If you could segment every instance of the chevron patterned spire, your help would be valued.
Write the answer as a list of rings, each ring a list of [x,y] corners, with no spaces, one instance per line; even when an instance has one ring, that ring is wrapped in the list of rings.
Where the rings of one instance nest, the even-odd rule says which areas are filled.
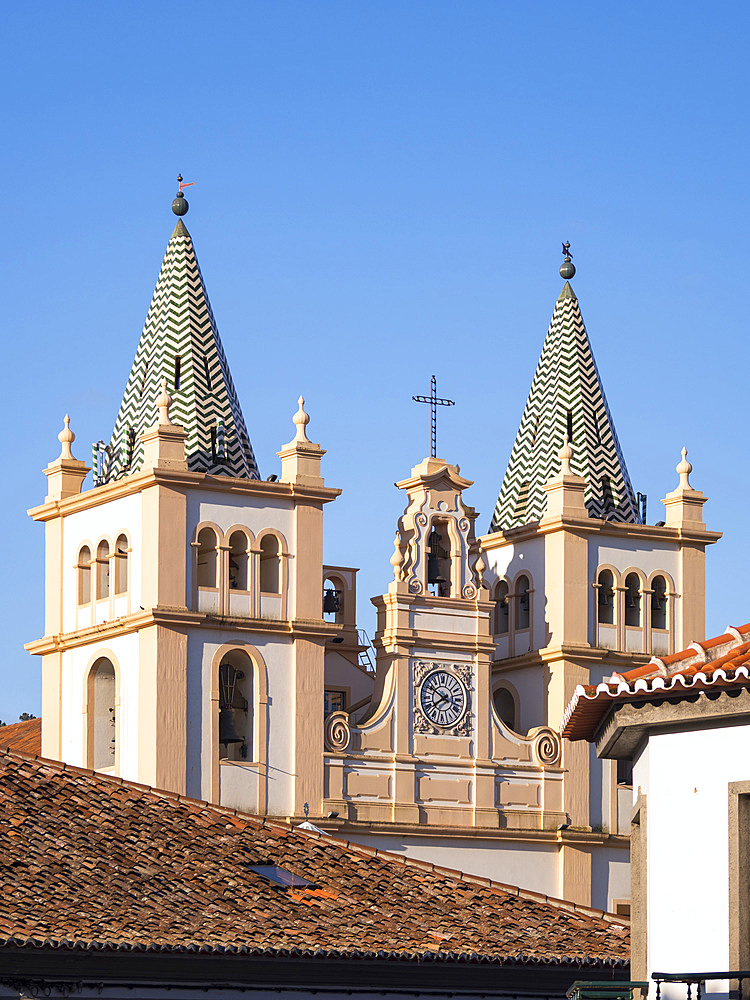
[[[94,474],[99,485],[139,470],[143,460],[143,449],[137,438],[144,430],[157,422],[157,398],[160,394],[162,377],[166,376],[173,401],[170,416],[174,423],[182,425],[187,433],[186,456],[189,470],[241,478],[259,479],[259,472],[191,239],[183,221],[179,219],[170,238],[117,418],[109,447],[99,452],[100,463]]]
[[[568,280],[557,301],[503,481],[490,528],[491,532],[515,527],[541,518],[547,505],[543,484],[560,471],[558,453],[567,431],[574,448],[573,471],[587,480],[585,500],[589,516],[632,523],[642,522],[576,296]]]

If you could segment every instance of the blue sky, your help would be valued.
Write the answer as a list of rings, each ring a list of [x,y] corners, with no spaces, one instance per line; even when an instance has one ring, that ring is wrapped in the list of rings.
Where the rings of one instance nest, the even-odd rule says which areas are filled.
[[[187,218],[263,476],[278,470],[275,451],[290,438],[297,395],[306,395],[311,437],[326,447],[325,476],[345,493],[326,515],[326,561],[360,567],[360,622],[373,632],[371,596],[385,590],[401,496],[393,487],[429,449],[427,409],[410,402],[436,372],[440,391],[458,403],[441,416],[438,451],[476,482],[469,495],[486,530],[556,297],[561,240],[570,239],[577,267],[576,289],[635,489],[649,494],[649,520],[659,520],[659,499],[676,485],[675,466],[684,443],[694,466],[693,483],[708,494],[707,522],[726,535],[708,557],[708,634],[749,620],[745,378],[747,342],[748,5],[654,3],[332,2],[9,3],[3,9],[1,218],[4,236],[3,519],[7,533],[0,719],[40,709],[40,670],[22,644],[42,634],[43,529],[24,514],[45,496],[42,468],[60,452],[56,436],[69,410],[79,458],[89,458],[91,441],[109,437],[174,217],[170,211],[177,172],[194,181]]]

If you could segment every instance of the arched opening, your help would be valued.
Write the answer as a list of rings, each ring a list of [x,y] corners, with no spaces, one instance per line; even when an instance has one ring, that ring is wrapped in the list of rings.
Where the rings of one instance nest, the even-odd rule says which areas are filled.
[[[651,587],[652,591],[651,596],[651,624],[652,628],[665,630],[667,627],[667,586],[665,578],[661,576],[656,576],[652,581]]]
[[[209,527],[203,527],[198,535],[197,568],[197,584],[199,588],[207,588],[216,589],[218,585],[218,578],[217,574],[218,564],[217,538],[214,530]]]
[[[433,596],[448,597],[451,593],[451,546],[446,522],[434,521],[428,540],[427,579],[428,588]]]
[[[91,551],[88,545],[83,545],[79,551],[77,563],[77,597],[79,606],[89,604],[91,597]]]
[[[509,610],[508,595],[509,589],[507,581],[500,581],[497,586],[495,594],[495,620],[494,627],[496,635],[506,635],[509,631]]]
[[[632,627],[641,627],[641,604],[640,579],[636,573],[629,573],[625,579],[625,625]]]
[[[248,577],[248,539],[243,531],[234,531],[229,538],[229,590],[245,591],[249,590]]]
[[[610,570],[601,570],[598,576],[597,605],[597,621],[601,624],[614,624],[614,577]]]
[[[117,595],[122,594],[127,592],[128,582],[128,541],[126,535],[122,534],[118,536],[115,545],[115,569],[114,592]]]
[[[265,534],[261,540],[260,545],[260,589],[262,593],[278,595],[281,589],[280,552],[279,540],[274,534]]]
[[[236,760],[246,759],[253,746],[253,672],[252,663],[244,652],[237,650],[232,650],[224,655],[219,666],[219,759]]]
[[[336,578],[326,578],[323,587],[323,617],[325,621],[336,623],[342,623],[344,620],[344,589],[342,581]]]
[[[507,687],[499,686],[493,692],[493,705],[496,714],[505,725],[511,730],[516,731],[516,703],[512,692]]]
[[[104,540],[99,543],[97,549],[96,564],[97,568],[96,575],[96,596],[98,600],[108,598],[110,593],[110,562],[109,558],[110,552],[108,542]]]
[[[530,625],[530,583],[529,578],[525,575],[521,575],[516,582],[516,630],[520,631],[529,629]]]
[[[113,768],[115,764],[117,737],[115,708],[116,690],[115,668],[109,659],[102,657],[94,663],[89,674],[88,685],[89,749],[89,765],[97,770]]]

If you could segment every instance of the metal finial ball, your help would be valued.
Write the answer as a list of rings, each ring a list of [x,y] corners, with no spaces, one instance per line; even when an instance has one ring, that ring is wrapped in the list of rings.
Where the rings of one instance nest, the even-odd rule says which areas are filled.
[[[189,204],[183,193],[179,191],[172,204],[172,210],[175,215],[179,216],[183,216],[189,211]]]
[[[576,272],[575,266],[571,260],[566,259],[560,267],[560,274],[563,279],[568,280],[572,279]]]

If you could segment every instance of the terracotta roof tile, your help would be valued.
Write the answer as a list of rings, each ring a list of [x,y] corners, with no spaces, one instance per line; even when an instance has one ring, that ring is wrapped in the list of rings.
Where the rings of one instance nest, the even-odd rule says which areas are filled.
[[[0,727],[0,749],[9,749],[14,751],[37,755],[41,754],[41,717]]]
[[[498,960],[624,964],[629,956],[629,923],[614,916],[333,838],[61,764],[1,751],[0,764],[0,948],[45,942],[45,947],[119,948],[279,955],[293,953],[361,957],[382,954],[403,958]],[[314,889],[285,890],[249,869],[257,864],[275,864],[314,882]]]
[[[600,725],[616,702],[673,698],[686,693],[723,687],[750,688],[750,623],[739,627],[730,627],[724,634],[699,642],[693,642],[687,649],[662,657],[652,657],[648,663],[621,674],[616,674],[597,685],[578,685],[563,717],[560,733],[568,739],[594,741]]]

